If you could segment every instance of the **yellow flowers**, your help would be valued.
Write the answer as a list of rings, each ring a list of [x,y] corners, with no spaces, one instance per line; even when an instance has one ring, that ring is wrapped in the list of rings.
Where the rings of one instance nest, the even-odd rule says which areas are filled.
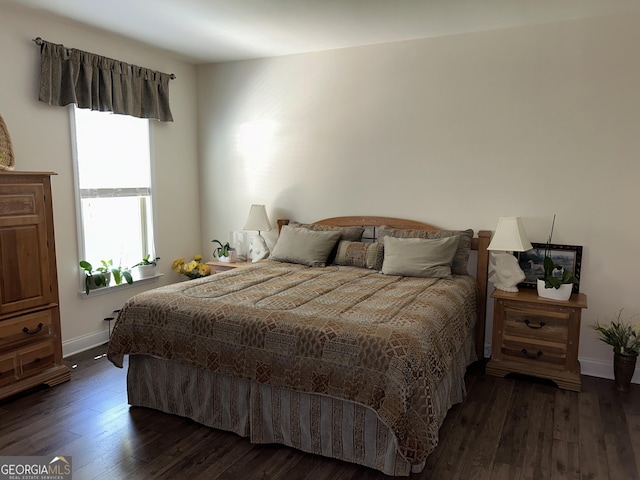
[[[202,262],[202,255],[196,254],[190,262],[186,262],[184,258],[180,258],[173,261],[172,265],[172,269],[178,273],[186,276],[192,279],[198,278],[210,275],[211,271],[209,265]]]

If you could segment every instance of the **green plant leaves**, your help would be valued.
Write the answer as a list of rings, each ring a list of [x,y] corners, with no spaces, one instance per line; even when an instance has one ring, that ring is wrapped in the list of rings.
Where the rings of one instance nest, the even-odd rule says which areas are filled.
[[[215,239],[211,243],[216,243],[221,246],[219,247],[214,250],[214,254],[218,256],[218,258],[222,256],[225,257],[229,255],[230,246],[229,242],[222,244],[219,240]]]
[[[564,269],[560,277],[554,275],[554,270],[562,270],[562,267],[554,264],[552,260],[549,256],[545,256],[543,261],[545,288],[554,288],[559,289],[562,284],[571,284],[578,283],[578,279],[574,277],[571,271]]]
[[[91,273],[93,269],[92,265],[88,262],[84,260],[83,260],[79,262],[80,267],[84,270],[90,273]]]
[[[640,339],[639,334],[632,325],[621,318],[622,310],[620,310],[615,319],[604,325],[597,322],[591,326],[599,335],[599,339],[605,343],[611,345],[616,353],[633,353],[638,354],[640,351]]]

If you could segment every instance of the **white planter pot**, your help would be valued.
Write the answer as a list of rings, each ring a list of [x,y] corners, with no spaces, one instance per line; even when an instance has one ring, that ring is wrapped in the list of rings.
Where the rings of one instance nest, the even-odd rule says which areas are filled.
[[[134,280],[138,280],[153,277],[156,271],[156,265],[139,265],[132,270],[132,276]]]
[[[573,284],[562,284],[559,289],[553,288],[545,288],[545,281],[538,279],[537,282],[537,291],[539,296],[545,298],[561,301],[567,301],[571,296]]]
[[[233,263],[237,261],[237,252],[234,250],[229,250],[229,255],[227,256],[220,256],[218,257],[219,261],[229,263]]]

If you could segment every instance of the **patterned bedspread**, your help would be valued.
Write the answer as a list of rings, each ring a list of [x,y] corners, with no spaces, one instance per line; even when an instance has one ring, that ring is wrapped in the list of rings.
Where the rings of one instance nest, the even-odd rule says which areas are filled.
[[[380,419],[396,434],[400,453],[412,463],[421,463],[437,445],[439,423],[435,421],[432,393],[451,365],[453,353],[459,350],[475,324],[476,314],[476,282],[471,276],[455,276],[453,280],[424,279],[383,275],[376,271],[351,267],[311,268],[293,264],[265,261],[246,267],[199,279],[166,286],[134,296],[122,307],[109,344],[108,357],[116,366],[123,367],[123,355],[144,354],[172,360],[274,386],[331,396],[365,405],[376,411]]]

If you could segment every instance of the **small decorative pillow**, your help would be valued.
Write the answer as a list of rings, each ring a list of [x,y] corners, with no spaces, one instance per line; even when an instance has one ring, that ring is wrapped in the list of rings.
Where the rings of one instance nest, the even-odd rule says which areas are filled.
[[[404,238],[386,237],[384,247],[384,260],[382,270],[383,274],[419,277],[452,279],[451,265],[457,249],[459,240],[458,235],[446,238],[438,239]]]
[[[337,251],[334,262],[337,265],[350,266],[380,270],[382,266],[383,256],[384,251],[382,247],[378,242],[370,243],[346,241],[343,240],[338,243]]]
[[[387,237],[404,238],[412,238],[435,239],[448,238],[454,236],[459,236],[459,241],[456,253],[452,263],[452,274],[461,275],[468,275],[467,266],[471,248],[471,243],[474,233],[472,229],[462,230],[429,230],[407,229],[399,229],[383,225],[378,230],[378,242],[385,243]]]
[[[280,235],[271,255],[269,258],[276,261],[301,264],[316,267],[324,267],[328,257],[338,241],[340,237],[340,232],[334,231],[313,231],[303,228],[297,228],[289,226],[284,226],[281,231]]]

